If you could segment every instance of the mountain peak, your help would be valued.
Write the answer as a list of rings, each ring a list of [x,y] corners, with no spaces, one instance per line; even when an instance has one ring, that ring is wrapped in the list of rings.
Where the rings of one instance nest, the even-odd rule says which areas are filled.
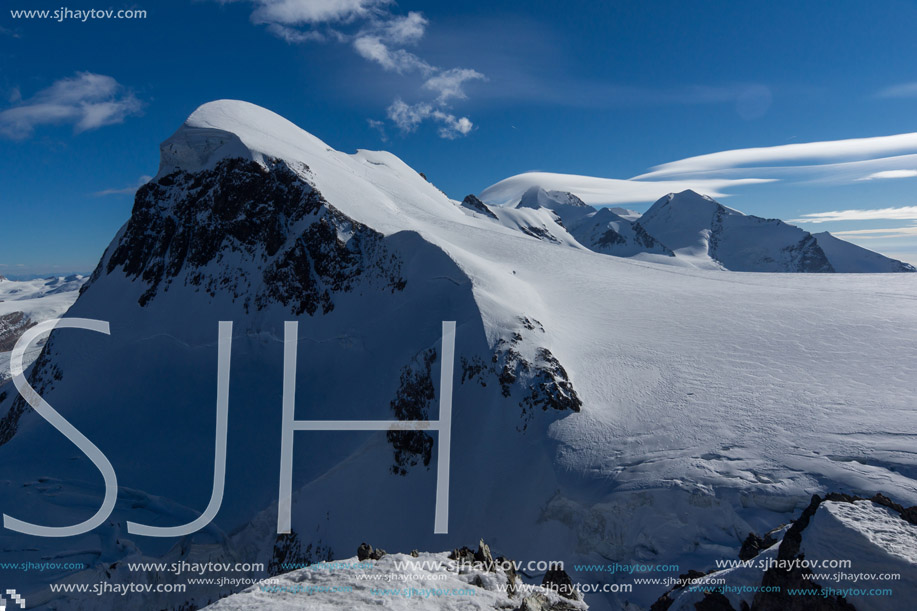
[[[257,105],[237,100],[216,100],[200,106],[187,118],[181,127],[160,146],[161,154],[159,176],[178,170],[193,172],[211,168],[222,159],[233,157],[247,159],[263,164],[265,157],[284,159],[299,159],[332,151],[324,142],[275,113]]]
[[[702,194],[690,189],[687,189],[677,193],[670,193],[656,202],[660,202],[671,203],[681,205],[696,205],[701,204],[707,206],[711,204],[720,205],[717,201],[707,195]]]
[[[531,186],[523,195],[517,207],[527,207],[536,209],[542,207],[554,210],[557,206],[571,206],[585,209],[591,212],[595,209],[584,202],[577,196],[569,192],[563,191],[549,191],[537,186]]]

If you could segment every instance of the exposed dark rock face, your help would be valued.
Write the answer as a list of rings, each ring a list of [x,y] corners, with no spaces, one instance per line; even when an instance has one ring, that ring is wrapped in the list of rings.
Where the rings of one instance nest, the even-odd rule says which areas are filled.
[[[274,576],[299,569],[312,564],[333,559],[333,551],[330,547],[322,545],[320,541],[315,544],[310,543],[303,549],[299,538],[295,531],[288,534],[278,534],[275,542],[271,559],[267,567],[268,575]]]
[[[666,592],[660,597],[650,606],[649,611],[667,611],[675,601],[669,596],[669,592]]]
[[[542,585],[555,591],[562,596],[571,600],[579,600],[579,596],[569,575],[562,569],[549,569],[545,574],[542,581]]]
[[[787,570],[776,567],[772,567],[765,572],[762,585],[777,585],[781,587],[781,592],[756,594],[752,608],[756,611],[800,611],[811,609],[818,611],[851,611],[856,608],[842,597],[832,596],[790,596],[786,594],[787,588],[809,588],[815,590],[822,590],[822,586],[802,576],[812,573],[811,569],[804,567]],[[823,501],[844,502],[851,502],[868,500],[898,512],[901,518],[913,524],[917,511],[917,507],[906,508],[892,501],[880,493],[869,499],[840,493],[829,493],[824,498],[814,495],[809,505],[787,531],[778,551],[778,560],[803,559],[800,550],[804,531],[820,505]]]
[[[723,594],[716,592],[707,592],[702,600],[694,605],[697,611],[736,611],[727,598]],[[747,609],[747,603],[743,606]]]
[[[468,359],[463,357],[460,361],[462,370],[461,383],[476,381],[486,388],[488,378],[494,377],[500,386],[502,397],[509,398],[513,396],[514,387],[518,381],[524,393],[518,403],[522,411],[522,423],[519,430],[525,430],[539,407],[540,411],[580,411],[582,403],[573,386],[565,369],[547,348],[537,348],[535,360],[531,362],[521,354],[519,348],[524,339],[520,332],[514,332],[509,339],[502,339],[497,342],[496,349],[489,364],[477,356]],[[539,321],[525,317],[519,317],[524,332],[544,332],[544,327]]]
[[[53,363],[53,333],[36,360],[28,378],[29,383],[40,396],[45,396],[53,387],[55,383],[63,379],[63,373],[58,365]],[[9,410],[0,420],[0,447],[11,440],[16,433],[20,420],[25,413],[33,411],[22,396],[16,396]]]
[[[536,593],[524,598],[522,604],[517,611],[574,611],[578,608],[561,600],[553,604],[547,597],[540,593]]]
[[[431,403],[436,399],[436,393],[432,375],[432,368],[437,358],[436,350],[431,348],[420,355],[418,361],[402,370],[400,386],[390,406],[398,420],[428,420]],[[387,439],[394,449],[394,464],[391,468],[392,473],[406,476],[408,469],[420,463],[429,467],[434,443],[433,437],[425,431],[387,431]]]
[[[386,555],[386,551],[380,548],[374,549],[372,546],[364,542],[358,547],[357,556],[359,561],[372,560],[379,560]]]
[[[739,559],[744,561],[755,557],[762,551],[773,545],[776,541],[769,532],[763,538],[753,533],[749,533],[742,545],[739,554]]]
[[[27,330],[35,325],[23,312],[13,312],[8,314],[0,316],[0,352],[7,352],[12,350],[18,340]]]
[[[917,506],[906,508],[880,493],[868,498],[840,493],[828,493],[824,498],[814,495],[810,503],[786,531],[777,551],[778,566],[771,566],[763,574],[760,586],[777,590],[768,592],[757,592],[750,607],[744,600],[738,610],[729,605],[729,601],[716,591],[706,593],[703,600],[696,603],[694,607],[700,611],[854,611],[856,607],[843,597],[823,594],[824,588],[807,576],[813,575],[810,568],[799,565],[804,558],[800,552],[805,530],[823,501],[844,502],[869,501],[897,512],[902,520],[917,525]],[[776,542],[772,536],[779,529],[775,529],[761,538],[751,532],[743,543],[739,556],[740,560],[749,560]],[[666,611],[674,602],[672,594],[684,586],[678,585],[666,592],[650,606],[650,611]],[[693,574],[703,576],[700,572],[692,571],[687,575],[680,576],[682,581]],[[798,594],[802,590],[817,592],[809,595]],[[791,590],[796,591],[794,595],[788,594]]]
[[[582,407],[582,403],[572,385],[565,369],[547,348],[539,348],[533,369],[535,375],[530,385],[530,392],[523,400],[521,404],[526,413],[530,413],[539,407],[544,411],[551,409],[559,411],[570,411],[579,412]]]
[[[461,548],[456,548],[449,554],[448,558],[461,564],[472,565],[475,561],[475,552],[466,546],[462,546]]]
[[[532,237],[557,244],[561,242],[549,232],[545,226],[521,226],[520,229],[523,233]]]
[[[606,248],[618,244],[626,244],[626,239],[613,229],[607,229],[596,241],[593,246],[601,248]]]
[[[213,169],[195,173],[175,172],[145,185],[137,192],[133,213],[117,246],[113,250],[105,268],[108,274],[119,268],[130,278],[140,278],[148,286],[138,302],[143,307],[176,281],[196,287],[214,297],[218,291],[243,300],[244,307],[260,309],[277,302],[289,307],[295,315],[331,312],[334,294],[353,290],[358,280],[366,280],[384,290],[403,290],[405,282],[400,273],[400,260],[386,251],[379,233],[345,216],[326,202],[321,194],[301,177],[309,172],[305,165],[296,172],[281,161],[270,162],[268,170],[253,161],[226,158]]]
[[[783,248],[779,251],[781,256],[777,261],[769,257],[763,257],[757,263],[767,270],[772,264],[777,263],[779,268],[773,271],[804,273],[835,273],[834,269],[813,235],[800,229],[798,231],[801,238],[797,243]],[[729,211],[723,206],[717,203],[713,218],[708,246],[708,253],[711,258],[721,263],[728,269],[734,269],[730,260],[719,252],[720,243],[727,237],[729,231],[724,225],[724,221],[729,215]],[[760,226],[770,225],[787,226],[785,222],[775,219],[765,219],[753,216],[745,217]]]
[[[631,256],[643,252],[670,256],[674,256],[673,252],[649,233],[639,222],[626,219],[607,208],[603,208],[594,213],[571,221],[568,225],[570,232],[580,243],[594,251],[617,256]]]
[[[675,256],[674,252],[657,240],[647,232],[643,226],[638,221],[633,223],[635,238],[637,244],[649,250],[657,249],[669,256]]]
[[[821,591],[822,587],[813,581],[805,579],[803,575],[811,575],[812,571],[807,567],[794,567],[790,569],[773,567],[764,572],[761,586],[779,586],[780,592],[756,593],[752,607],[756,611],[802,611],[808,609],[819,611],[852,611],[856,608],[847,602],[843,597],[814,595],[806,596],[790,596],[787,592],[787,588],[805,588]],[[803,557],[799,552],[802,541],[802,533],[808,526],[823,499],[815,494],[809,505],[786,532],[778,550],[777,560],[787,561]],[[845,500],[850,497],[843,495],[837,495],[831,500]]]
[[[478,198],[472,194],[468,194],[462,202],[462,206],[473,211],[497,220],[498,218],[492,210]]]

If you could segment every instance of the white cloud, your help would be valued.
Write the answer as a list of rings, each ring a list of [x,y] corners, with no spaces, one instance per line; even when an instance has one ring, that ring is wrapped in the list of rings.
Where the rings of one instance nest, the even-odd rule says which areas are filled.
[[[502,180],[481,192],[481,198],[486,202],[498,204],[507,204],[517,201],[527,189],[533,186],[538,186],[547,190],[558,190],[572,192],[585,202],[595,206],[653,202],[669,193],[690,189],[715,197],[725,197],[724,188],[769,182],[761,179],[694,179],[663,181],[643,181],[563,174],[546,172],[528,172]]]
[[[404,132],[411,132],[415,130],[421,122],[430,117],[433,111],[432,105],[425,103],[420,103],[413,105],[409,105],[399,98],[391,104],[387,110],[388,117],[392,121]]]
[[[324,42],[328,37],[322,32],[311,30],[304,31],[293,28],[277,23],[267,24],[267,28],[269,32],[291,44],[301,44],[309,42]]]
[[[416,44],[424,35],[428,21],[421,13],[411,12],[406,16],[390,15],[374,18],[355,35],[353,45],[356,51],[364,58],[377,63],[387,70],[402,73],[418,71],[425,75],[433,74],[437,69],[416,55],[400,47]]]
[[[146,175],[142,175],[133,186],[130,186],[122,188],[112,188],[99,191],[92,194],[95,196],[124,195],[132,195],[142,186],[151,180],[153,177]]]
[[[36,126],[48,124],[72,124],[76,133],[122,122],[125,118],[140,111],[142,105],[137,98],[110,76],[81,72],[70,78],[62,79],[27,99],[20,99],[16,105],[0,112],[0,134],[13,139],[22,139],[31,135]]]
[[[423,85],[424,89],[430,90],[438,93],[437,100],[443,104],[454,98],[457,99],[466,99],[467,97],[463,89],[463,84],[468,81],[475,80],[486,80],[485,76],[476,70],[463,68],[456,68],[443,71],[428,79]]]
[[[424,36],[426,28],[429,22],[421,13],[412,11],[405,16],[393,16],[383,22],[381,29],[386,39],[397,44],[415,44]]]
[[[458,117],[431,104],[423,102],[411,105],[398,98],[388,108],[388,116],[403,132],[408,133],[415,131],[422,122],[429,119],[441,124],[438,130],[440,137],[447,139],[452,139],[469,134],[474,127],[472,122],[466,117]]]
[[[361,35],[354,40],[353,45],[358,54],[368,60],[376,62],[386,70],[402,73],[414,71],[419,71],[425,74],[432,73],[435,69],[416,55],[404,49],[393,49],[377,35]]]
[[[802,222],[817,223],[843,221],[888,220],[917,220],[917,206],[906,206],[877,209],[853,209],[806,214],[799,218],[790,222]]]
[[[883,98],[913,98],[917,97],[917,82],[897,84],[883,89],[876,93],[876,97]]]
[[[873,173],[858,180],[888,179],[917,177],[917,170],[886,170]]]
[[[251,17],[253,22],[261,24],[305,25],[335,22],[346,22],[371,14],[373,10],[388,3],[388,0],[251,0],[255,7]]]
[[[844,239],[883,239],[912,238],[917,236],[917,225],[897,228],[854,230],[848,231],[832,232],[832,235]]]
[[[730,150],[692,157],[656,166],[648,173],[635,177],[635,179],[649,179],[706,174],[743,167],[748,171],[753,171],[761,166],[771,170],[775,166],[791,167],[798,163],[861,160],[871,160],[909,153],[917,153],[917,132],[889,136],[791,144],[775,146]]]
[[[368,126],[375,130],[379,133],[380,139],[384,142],[388,142],[388,137],[385,128],[385,124],[383,121],[372,119],[367,119]]]
[[[396,98],[388,109],[388,115],[403,132],[413,132],[422,121],[432,120],[440,124],[438,132],[441,137],[450,139],[469,134],[474,126],[468,117],[455,117],[449,105],[451,101],[467,99],[463,86],[467,81],[486,80],[484,74],[469,68],[445,69],[434,65],[406,48],[416,44],[425,36],[429,21],[421,12],[411,11],[402,16],[391,11],[392,0],[217,0],[222,1],[246,1],[254,6],[251,18],[253,22],[265,26],[270,33],[292,44],[332,41],[350,44],[359,56],[378,65],[384,70],[403,75],[419,75],[424,79],[419,91],[435,94],[435,100],[420,101],[411,106]]]

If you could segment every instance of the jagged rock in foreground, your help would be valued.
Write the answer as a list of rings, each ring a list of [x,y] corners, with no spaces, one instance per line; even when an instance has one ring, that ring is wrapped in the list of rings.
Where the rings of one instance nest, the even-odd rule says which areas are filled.
[[[209,611],[278,611],[306,609],[318,611],[373,609],[423,609],[427,611],[586,611],[589,607],[584,601],[565,598],[551,588],[530,585],[525,591],[514,589],[514,578],[501,568],[488,569],[483,565],[475,566],[459,563],[446,552],[441,553],[397,554],[386,555],[379,560],[351,558],[316,565],[284,574],[205,607]]]
[[[739,556],[747,565],[697,575],[693,585],[670,590],[652,606],[652,611],[687,611],[695,609],[720,609],[724,611],[879,611],[902,608],[917,599],[917,507],[905,508],[879,493],[869,499],[832,492],[823,498],[816,495],[800,516],[787,528],[781,528],[782,538],[776,542],[770,533],[763,540],[767,546],[749,554],[749,545],[744,545]],[[833,561],[850,561],[850,566],[841,568],[818,566]],[[890,588],[892,595],[875,592]],[[882,576],[898,575],[891,580]]]

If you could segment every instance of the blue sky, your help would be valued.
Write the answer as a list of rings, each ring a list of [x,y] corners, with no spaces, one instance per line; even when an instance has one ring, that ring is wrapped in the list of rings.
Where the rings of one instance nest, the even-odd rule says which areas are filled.
[[[811,231],[829,230],[865,246],[911,261],[917,260],[917,136],[883,137],[917,132],[917,4],[910,2],[579,2],[515,1],[387,2],[380,0],[182,0],[69,6],[73,9],[146,9],[146,19],[14,19],[7,9],[60,9],[67,1],[9,0],[0,19],[0,275],[91,270],[132,207],[132,190],[158,168],[158,147],[200,103],[219,98],[244,99],[273,109],[342,151],[380,147],[396,153],[455,199],[530,169],[616,179],[714,183],[724,203],[748,213],[793,220]],[[629,206],[640,211],[671,189],[650,184]]]

